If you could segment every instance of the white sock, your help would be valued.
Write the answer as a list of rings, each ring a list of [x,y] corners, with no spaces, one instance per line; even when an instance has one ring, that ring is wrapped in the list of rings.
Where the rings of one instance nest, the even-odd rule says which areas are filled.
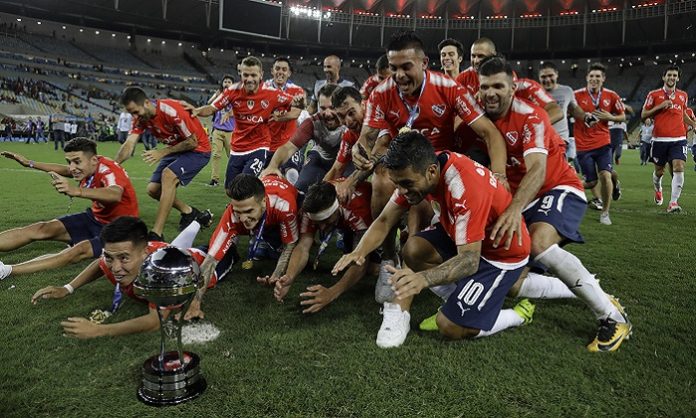
[[[0,280],[4,279],[10,275],[12,271],[12,265],[7,265],[5,264],[0,261]]]
[[[671,198],[670,203],[674,203],[677,202],[681,194],[684,182],[684,172],[674,172],[673,174],[671,186]]]
[[[434,286],[429,288],[430,290],[444,301],[447,301],[450,295],[455,291],[457,287],[455,283],[450,283],[452,284],[440,285]]]
[[[594,276],[587,270],[579,259],[574,255],[554,244],[535,258],[535,260],[549,267],[558,277],[578,298],[584,301],[593,312],[597,319],[604,319],[610,317],[618,322],[625,322],[625,320],[619,311],[611,302],[608,297],[603,291]]]
[[[193,247],[193,243],[197,234],[202,226],[198,222],[194,220],[171,242],[171,245],[181,249],[187,249]]]
[[[546,276],[531,272],[530,271],[522,283],[517,298],[546,299],[557,299],[576,298],[575,294],[559,279],[555,277]]]
[[[653,184],[655,191],[662,191],[662,176],[660,176],[658,177],[654,171],[652,176],[653,180]]]
[[[521,325],[524,323],[524,319],[517,314],[513,309],[504,309],[500,311],[500,312],[491,330],[485,331],[481,330],[475,338],[479,338],[492,335],[505,329],[512,327],[516,327]]]

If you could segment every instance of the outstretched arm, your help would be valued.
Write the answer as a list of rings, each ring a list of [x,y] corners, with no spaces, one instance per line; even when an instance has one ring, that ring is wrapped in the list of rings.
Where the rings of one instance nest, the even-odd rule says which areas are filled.
[[[7,151],[1,151],[0,155],[6,158],[14,160],[23,166],[47,172],[54,172],[67,177],[71,177],[69,170],[67,165],[51,163],[37,162],[29,159],[25,157],[21,154]]]

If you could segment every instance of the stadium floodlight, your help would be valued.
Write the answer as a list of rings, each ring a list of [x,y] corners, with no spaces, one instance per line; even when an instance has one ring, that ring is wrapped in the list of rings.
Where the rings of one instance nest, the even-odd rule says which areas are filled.
[[[95,35],[99,35],[100,33],[100,31],[96,30],[95,33]]]
[[[116,37],[116,34],[114,33],[112,33],[112,37]]]
[[[43,23],[41,21],[37,21],[37,24],[40,25]]]
[[[20,22],[23,20],[20,18],[15,19],[19,22]]]

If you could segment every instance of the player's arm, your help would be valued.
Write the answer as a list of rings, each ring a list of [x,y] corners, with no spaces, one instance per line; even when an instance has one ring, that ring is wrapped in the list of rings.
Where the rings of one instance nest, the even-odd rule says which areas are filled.
[[[277,277],[280,277],[275,283],[274,296],[279,302],[283,300],[285,296],[288,292],[295,279],[304,269],[308,261],[310,251],[314,241],[314,233],[303,233],[300,238],[297,244],[294,248],[288,264],[285,273]]]
[[[130,133],[127,138],[125,142],[120,147],[115,158],[115,161],[120,164],[127,160],[132,155],[136,145],[141,135],[137,133]]]
[[[281,175],[280,170],[280,166],[286,162],[293,154],[300,149],[290,141],[288,141],[277,150],[274,154],[270,162],[267,167],[261,173],[258,177],[263,177],[270,174],[275,174],[279,176]]]
[[[9,159],[14,160],[22,166],[48,172],[54,172],[63,176],[71,177],[68,166],[61,164],[38,162],[30,160],[21,154],[7,151],[1,151],[0,155]]]
[[[332,274],[336,275],[343,270],[352,264],[363,265],[367,256],[381,245],[391,228],[398,223],[402,215],[407,209],[397,204],[390,200],[375,221],[371,225],[356,247],[352,252],[341,257],[332,270]]]
[[[551,125],[559,121],[565,117],[561,108],[555,101],[547,103],[544,107],[544,111],[545,110],[549,118]]]
[[[358,139],[354,145],[351,151],[353,162],[357,170],[364,170],[372,168],[372,151],[374,147],[380,131],[380,129],[371,127],[367,125],[363,125]]]
[[[436,267],[417,273],[407,268],[401,269],[389,268],[394,273],[390,280],[395,289],[395,293],[398,299],[404,299],[415,295],[425,288],[434,286],[447,284],[455,282],[463,277],[467,277],[473,275],[478,269],[480,259],[481,245],[481,241],[457,246],[457,255],[446,261]]]
[[[273,278],[279,278],[284,275],[288,267],[288,264],[293,253],[294,248],[297,246],[297,242],[292,243],[285,244],[283,251],[279,257],[271,279],[272,283],[275,283],[275,279],[274,281]]]
[[[295,120],[299,117],[303,109],[299,107],[293,106],[288,111],[284,112],[275,112],[269,119],[270,121],[277,122],[286,122],[290,121]]]
[[[160,323],[156,309],[150,308],[148,314],[144,315],[128,320],[116,323],[106,324],[97,324],[90,322],[87,318],[73,317],[67,318],[67,320],[61,322],[65,335],[80,339],[87,339],[106,336],[117,336],[154,331],[159,329]]]
[[[71,294],[76,290],[85,285],[103,276],[103,272],[99,266],[99,258],[91,263],[71,281],[66,285],[58,287],[59,286],[49,286],[35,292],[31,299],[32,304],[36,304],[43,299],[58,299],[63,298]]]
[[[570,101],[568,108],[568,114],[576,120],[574,121],[584,121],[587,115],[590,115],[587,113],[573,100],[574,101]]]
[[[655,114],[663,110],[664,109],[669,108],[672,104],[672,100],[665,100],[658,105],[654,107],[654,101],[651,94],[649,95],[646,100],[641,111],[641,119],[644,120],[648,118],[653,118]]]
[[[479,138],[483,139],[487,145],[489,157],[491,161],[491,170],[500,177],[505,178],[506,169],[507,151],[505,143],[501,134],[494,124],[485,116],[481,116],[475,120],[469,125]]]
[[[191,113],[193,117],[207,117],[212,115],[218,111],[219,109],[211,104],[210,105],[206,105],[193,109]]]
[[[690,116],[687,112],[684,112],[683,115],[683,119],[685,124],[692,127],[694,129],[696,129],[696,120],[695,120],[692,118]]]

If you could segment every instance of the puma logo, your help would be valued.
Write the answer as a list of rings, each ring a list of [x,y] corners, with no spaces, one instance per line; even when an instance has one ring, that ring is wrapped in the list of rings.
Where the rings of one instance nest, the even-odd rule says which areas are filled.
[[[470,310],[470,308],[464,308],[464,307],[461,301],[458,301],[457,304],[461,311],[461,316],[463,317],[468,310]]]

